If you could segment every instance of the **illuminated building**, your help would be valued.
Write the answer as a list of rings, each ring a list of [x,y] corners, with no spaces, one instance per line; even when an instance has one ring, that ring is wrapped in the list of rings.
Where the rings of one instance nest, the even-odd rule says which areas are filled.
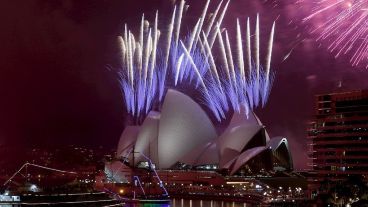
[[[316,96],[315,119],[310,124],[308,131],[308,138],[310,142],[310,150],[309,154],[314,164],[312,164],[315,175],[311,181],[311,186],[316,185],[327,178],[331,180],[341,180],[353,175],[368,175],[368,90],[361,90],[359,91],[344,92],[319,95]]]
[[[106,175],[120,175],[119,170],[126,171],[126,179],[118,178],[111,178],[117,182],[129,179],[126,166],[133,166],[137,168],[148,168],[151,160],[153,165],[159,172],[169,171],[173,174],[180,174],[182,178],[189,176],[175,171],[198,171],[219,172],[223,175],[255,175],[272,171],[292,170],[292,159],[289,151],[287,139],[283,137],[270,138],[265,128],[256,115],[251,112],[248,117],[243,113],[234,113],[227,127],[222,133],[218,133],[213,123],[202,108],[188,96],[177,91],[169,89],[165,98],[161,112],[151,111],[140,126],[127,126],[122,134],[118,145],[117,154],[120,164],[106,164]],[[209,176],[218,176],[218,174]]]

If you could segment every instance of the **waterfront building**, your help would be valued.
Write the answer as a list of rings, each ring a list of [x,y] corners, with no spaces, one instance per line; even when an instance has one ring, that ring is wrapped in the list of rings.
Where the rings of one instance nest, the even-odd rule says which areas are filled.
[[[178,91],[169,89],[166,94],[162,106],[159,111],[150,111],[140,125],[126,126],[120,138],[117,149],[116,159],[105,163],[105,171],[96,177],[96,189],[109,189],[114,192],[120,192],[124,195],[144,194],[147,190],[151,194],[160,194],[167,192],[173,197],[211,199],[226,197],[233,200],[239,199],[251,203],[258,203],[262,200],[267,202],[289,200],[293,203],[295,198],[299,199],[303,197],[306,186],[304,177],[293,175],[293,164],[288,142],[285,137],[270,137],[265,127],[257,116],[252,111],[246,112],[245,108],[235,113],[226,120],[226,128],[216,127],[215,121],[211,120],[201,106],[188,96]]]
[[[309,154],[314,174],[309,181],[310,188],[315,189],[319,188],[320,184],[328,180],[332,182],[344,180],[350,176],[359,175],[368,175],[368,90],[358,90],[356,91],[342,92],[317,95],[315,98],[315,111],[314,120],[310,122],[308,130],[309,150]]]
[[[125,168],[120,165],[143,169],[148,169],[151,161],[153,167],[166,178],[170,182],[177,182],[181,180],[185,183],[192,183],[197,182],[209,185],[211,184],[218,185],[222,179],[205,179],[206,177],[231,176],[269,176],[269,172],[282,171],[291,171],[293,167],[287,139],[283,137],[270,138],[263,124],[253,112],[246,114],[244,109],[241,113],[234,113],[226,129],[222,131],[218,130],[202,108],[188,96],[177,91],[169,89],[160,112],[151,111],[140,126],[127,126],[122,134],[118,145],[116,162],[121,164],[108,163],[105,169],[106,175],[122,175],[122,173],[114,172]],[[111,180],[128,182],[131,176],[124,178],[109,177]],[[202,180],[194,179],[199,176],[188,171],[201,172]],[[182,173],[178,171],[185,171],[188,173]],[[208,176],[202,171],[207,171]],[[193,179],[188,178],[193,174]]]

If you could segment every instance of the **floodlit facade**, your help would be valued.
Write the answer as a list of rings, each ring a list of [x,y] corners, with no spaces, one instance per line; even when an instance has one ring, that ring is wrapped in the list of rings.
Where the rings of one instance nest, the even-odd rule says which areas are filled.
[[[117,155],[125,157],[126,156],[131,152],[134,147],[135,146],[138,134],[140,131],[140,127],[138,126],[127,126],[120,137],[117,150]]]
[[[134,151],[137,152],[141,152],[135,154],[135,162],[137,163],[141,161],[146,161],[146,160],[143,155],[148,155],[152,161],[154,163],[158,163],[158,153],[157,155],[158,147],[157,142],[160,117],[160,113],[153,111],[151,111],[146,118],[141,126],[141,129],[138,134],[137,137],[134,147]]]
[[[171,169],[204,170],[221,171],[228,175],[243,174],[248,172],[244,167],[253,168],[255,162],[259,169],[271,171],[274,170],[292,170],[292,159],[289,150],[287,139],[283,137],[270,138],[265,128],[254,113],[249,113],[248,117],[243,113],[235,113],[232,118],[227,128],[222,133],[218,134],[212,122],[203,109],[187,95],[171,89],[167,92],[161,112],[150,112],[140,127],[132,126],[126,127],[120,139],[117,154],[118,158],[125,161],[131,166],[141,167],[146,165],[142,164],[151,161],[155,168],[161,170]]]
[[[310,181],[311,188],[318,188],[320,182],[327,179],[332,180],[343,180],[352,175],[368,175],[368,124],[368,90],[358,90],[345,92],[317,95],[315,102],[315,113],[314,120],[310,121],[310,126],[308,130],[309,152],[313,169],[316,174]]]
[[[168,169],[174,165],[179,159],[185,156],[196,147],[215,139],[217,136],[215,128],[209,118],[197,103],[196,103],[189,97],[175,90],[169,90],[165,98],[162,108],[161,117],[159,125],[158,142],[158,155],[159,159],[157,164],[160,169]]]

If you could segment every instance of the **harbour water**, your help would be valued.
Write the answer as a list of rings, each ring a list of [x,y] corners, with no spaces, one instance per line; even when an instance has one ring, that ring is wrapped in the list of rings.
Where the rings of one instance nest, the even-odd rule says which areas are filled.
[[[178,199],[175,199],[171,200],[170,204],[152,204],[148,203],[140,204],[126,204],[122,206],[124,207],[248,207],[252,206],[252,205],[244,203],[232,202],[219,201],[207,200],[194,200]],[[14,204],[16,205],[8,204],[0,204],[0,207],[13,207],[26,206],[30,206],[28,205],[24,205]],[[87,204],[83,205],[79,205],[82,206],[105,206],[103,205],[98,205]],[[55,206],[74,206],[72,205],[62,205],[59,204]],[[113,206],[121,206],[119,205],[110,205]],[[42,206],[49,206],[47,205],[39,205]]]
[[[233,202],[218,201],[208,200],[195,200],[177,199],[173,199],[170,204],[151,204],[145,203],[147,204],[128,205],[128,204],[123,207],[248,207],[252,206],[250,204]]]

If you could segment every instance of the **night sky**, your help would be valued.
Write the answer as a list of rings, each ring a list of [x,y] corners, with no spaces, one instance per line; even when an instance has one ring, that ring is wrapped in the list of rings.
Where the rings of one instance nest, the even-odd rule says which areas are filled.
[[[67,0],[63,1],[33,0],[11,0],[2,2],[0,12],[0,145],[25,147],[76,144],[94,147],[101,145],[113,148],[117,143],[125,122],[125,111],[121,94],[118,85],[116,73],[108,68],[118,63],[118,49],[115,37],[123,32],[123,25],[126,21],[131,27],[138,27],[142,12],[152,21],[155,10],[160,9],[162,18],[167,18],[173,1],[165,0],[107,0],[95,1]],[[351,67],[347,57],[335,59],[333,54],[329,53],[323,44],[315,42],[314,37],[307,32],[307,26],[298,21],[305,11],[295,9],[291,0],[270,1],[252,0],[232,0],[223,26],[233,31],[237,16],[242,22],[248,15],[254,22],[256,13],[259,12],[262,26],[261,31],[267,31],[262,38],[266,42],[273,20],[277,19],[272,67],[276,73],[274,86],[268,103],[265,108],[256,111],[272,136],[286,136],[289,140],[297,170],[306,167],[306,124],[313,114],[313,102],[315,94],[335,91],[368,88],[368,70],[357,67]],[[187,18],[199,16],[205,0],[189,0],[190,8]],[[290,55],[284,62],[284,57],[291,51]],[[215,6],[218,1],[214,0],[211,5]],[[193,25],[184,25],[189,30]]]

